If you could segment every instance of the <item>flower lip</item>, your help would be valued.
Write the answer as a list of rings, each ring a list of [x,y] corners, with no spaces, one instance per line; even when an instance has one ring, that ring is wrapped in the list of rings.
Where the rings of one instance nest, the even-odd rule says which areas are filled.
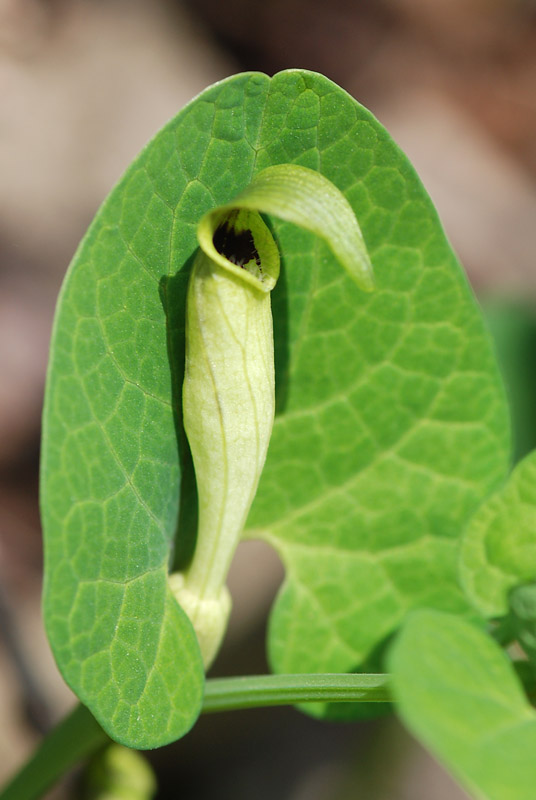
[[[270,292],[275,286],[279,273],[280,262],[278,249],[269,230],[258,211],[228,205],[212,211],[204,216],[198,225],[198,238],[201,248],[212,261],[241,280],[264,292]]]
[[[237,211],[231,213],[218,227],[213,236],[213,245],[218,252],[233,264],[244,269],[253,274],[262,282],[264,281],[261,259],[254,238],[251,228],[236,225],[238,215]]]

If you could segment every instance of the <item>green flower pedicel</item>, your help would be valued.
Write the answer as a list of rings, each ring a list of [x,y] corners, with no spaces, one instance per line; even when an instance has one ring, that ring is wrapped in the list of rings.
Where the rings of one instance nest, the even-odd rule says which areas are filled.
[[[241,536],[265,460],[273,423],[275,402],[273,340],[270,293],[279,276],[279,254],[272,235],[257,211],[266,211],[314,231],[327,240],[330,247],[358,284],[366,290],[372,288],[372,271],[357,221],[344,196],[324,176],[302,167],[283,165],[265,169],[235,201],[206,215],[199,225],[198,236],[201,247],[193,266],[187,295],[186,356],[183,402],[184,425],[193,455],[199,494],[199,526],[194,558],[185,572],[170,575],[170,586],[177,600],[190,618],[197,635],[206,668],[210,665],[224,634],[231,603],[225,582],[232,556]]]

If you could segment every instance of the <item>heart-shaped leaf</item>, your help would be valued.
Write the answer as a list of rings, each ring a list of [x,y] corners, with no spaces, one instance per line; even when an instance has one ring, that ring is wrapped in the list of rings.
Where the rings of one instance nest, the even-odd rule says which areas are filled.
[[[373,265],[377,289],[369,295],[359,291],[340,269],[320,240],[275,220],[274,227],[282,255],[282,277],[272,295],[276,352],[276,389],[279,406],[265,468],[248,523],[248,535],[263,537],[279,551],[287,577],[270,620],[270,655],[275,671],[348,671],[360,665],[398,624],[409,608],[424,605],[460,612],[468,609],[457,580],[457,539],[473,510],[506,473],[509,453],[508,415],[502,385],[479,310],[441,228],[435,210],[408,161],[370,113],[324,78],[294,72],[274,77],[258,147],[257,166],[292,159],[322,172],[345,193],[358,219]],[[273,123],[267,122],[275,107],[278,113]]]
[[[178,560],[187,560],[195,497],[182,428],[180,398],[184,360],[184,303],[186,282],[196,247],[195,227],[205,213],[232,200],[262,168],[293,162],[321,172],[345,194],[360,224],[376,275],[377,290],[368,296],[358,290],[322,239],[287,222],[269,221],[282,254],[282,275],[272,297],[276,362],[276,420],[264,472],[249,520],[247,535],[263,537],[278,549],[288,574],[270,624],[270,652],[277,671],[346,671],[358,666],[397,625],[408,608],[422,604],[463,612],[467,606],[456,580],[456,538],[469,515],[505,475],[508,447],[508,419],[501,383],[479,311],[423,187],[408,162],[373,116],[325,77],[293,69],[270,78],[257,73],[238,75],[205,91],[164,128],[135,161],[104,204],[78,250],[61,293],[54,328],[44,416],[42,490],[46,567],[44,603],[47,629],[58,664],[68,682],[112,737],[137,748],[158,746],[185,733],[199,713],[203,683],[202,661],[191,625],[167,587],[170,552],[179,519]]]
[[[462,619],[441,612],[420,610],[412,613],[389,652],[388,667],[392,674],[391,686],[400,713],[408,727],[444,764],[448,766],[475,798],[482,800],[518,800],[533,797],[536,783],[536,714],[527,701],[511,663],[498,645],[482,631]]]

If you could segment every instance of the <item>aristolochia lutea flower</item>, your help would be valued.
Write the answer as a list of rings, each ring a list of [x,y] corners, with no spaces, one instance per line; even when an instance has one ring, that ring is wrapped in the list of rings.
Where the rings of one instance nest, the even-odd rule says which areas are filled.
[[[323,238],[362,289],[372,290],[372,271],[362,236],[351,207],[337,188],[317,172],[290,164],[265,169],[233,203],[214,210],[201,220],[198,231],[200,247],[192,269],[187,295],[185,376],[183,387],[184,424],[195,468],[199,502],[199,518],[196,548],[191,562],[184,571],[170,576],[170,587],[194,626],[206,667],[211,663],[218,649],[226,627],[231,601],[225,582],[231,560],[242,533],[264,465],[274,418],[274,354],[270,294],[279,276],[279,254],[274,239],[259,212],[272,214],[311,230]]]

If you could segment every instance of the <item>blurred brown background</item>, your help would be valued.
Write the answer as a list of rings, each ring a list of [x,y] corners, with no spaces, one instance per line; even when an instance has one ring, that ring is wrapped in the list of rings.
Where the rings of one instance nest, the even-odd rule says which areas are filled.
[[[71,255],[102,199],[143,144],[193,96],[211,82],[246,68],[270,73],[293,66],[323,71],[371,109],[411,158],[438,207],[447,232],[481,297],[521,298],[529,319],[536,304],[536,9],[534,0],[230,0],[108,0],[0,0],[0,711],[0,783],[23,761],[45,729],[74,702],[56,672],[46,644],[40,618],[41,546],[37,497],[40,412],[54,302]],[[464,796],[392,719],[359,725],[319,724],[288,709],[206,717],[186,739],[151,756],[161,778],[160,798],[244,798],[294,800],[457,800]],[[236,607],[230,636],[215,668],[221,675],[266,671],[263,640],[266,609],[281,578],[281,568],[273,554],[253,543],[243,547],[231,575]],[[79,789],[70,781],[49,796],[78,799]]]

